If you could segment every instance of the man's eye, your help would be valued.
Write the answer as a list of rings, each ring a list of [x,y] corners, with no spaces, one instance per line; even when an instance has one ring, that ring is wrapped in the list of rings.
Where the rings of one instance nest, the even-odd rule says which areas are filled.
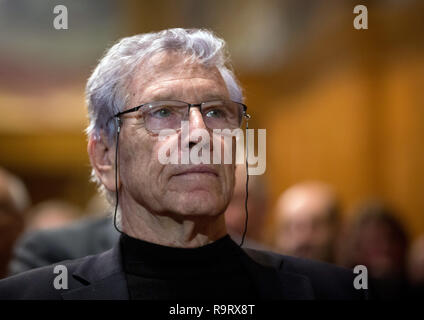
[[[225,112],[222,110],[218,109],[215,109],[208,111],[206,114],[207,117],[216,118],[224,118],[225,116]]]
[[[165,107],[163,107],[153,112],[153,115],[158,118],[164,118],[169,117],[172,113],[173,112],[169,109]]]

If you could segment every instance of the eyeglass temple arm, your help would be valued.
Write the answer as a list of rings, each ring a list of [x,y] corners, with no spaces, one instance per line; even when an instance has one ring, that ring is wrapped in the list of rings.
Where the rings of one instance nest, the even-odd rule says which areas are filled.
[[[243,104],[242,103],[243,109],[243,117],[247,120],[249,120],[251,117],[251,115],[247,113],[247,106]]]
[[[114,117],[120,118],[118,117],[124,114],[136,111],[140,109],[143,105],[140,105],[142,106],[139,106],[129,109],[116,113],[114,116]]]

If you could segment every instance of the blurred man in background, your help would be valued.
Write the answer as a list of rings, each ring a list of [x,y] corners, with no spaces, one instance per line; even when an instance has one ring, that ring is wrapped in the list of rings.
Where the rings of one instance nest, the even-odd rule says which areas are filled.
[[[406,275],[406,262],[408,247],[408,235],[392,209],[380,201],[373,200],[371,201],[365,201],[356,208],[353,215],[354,219],[346,235],[345,247],[343,251],[344,255],[343,259],[346,266],[352,268],[357,265],[363,265],[367,267],[369,276],[375,279],[377,293],[381,298],[388,299],[406,298],[409,290]]]
[[[48,229],[61,227],[71,223],[80,216],[80,210],[75,206],[69,203],[63,201],[55,200],[48,200],[40,203],[30,209],[27,214],[26,230],[29,231],[31,230]]]
[[[248,223],[245,243],[246,247],[260,249],[264,249],[263,238],[263,233],[264,223],[266,219],[268,208],[268,202],[267,187],[263,176],[249,176],[249,180],[248,189],[249,193],[248,198]],[[229,235],[239,244],[245,228],[246,211],[245,213],[246,182],[246,170],[244,165],[239,165],[236,169],[236,179],[233,197],[225,213],[226,225]]]
[[[7,276],[7,267],[12,254],[12,249],[16,240],[24,229],[24,213],[30,204],[28,193],[23,183],[16,177],[10,173],[0,168],[0,233],[1,237],[0,246],[0,278]]]
[[[408,258],[408,274],[409,280],[411,287],[411,296],[414,298],[424,298],[424,233],[413,242],[410,248]]]
[[[419,236],[413,243],[410,249],[408,259],[408,272],[411,283],[415,285],[424,286],[424,235]]]
[[[110,216],[110,208],[103,196],[95,195],[89,202],[86,209],[85,217],[65,226],[53,228],[37,230],[31,230],[27,232],[17,241],[9,268],[9,274],[14,275],[32,269],[49,265],[60,261],[81,258],[90,255],[96,254],[110,249],[118,241],[119,235],[118,231],[113,227],[113,222]]]
[[[274,245],[279,252],[300,257],[319,260],[329,262],[334,262],[335,258],[335,246],[338,235],[339,227],[339,202],[335,192],[330,186],[321,182],[315,182],[311,181],[297,184],[291,187],[282,194],[278,200],[276,210],[276,232]]]
[[[408,246],[408,237],[403,227],[396,217],[392,209],[380,202],[376,201],[368,201],[359,205],[355,212],[354,217],[348,239],[350,243],[351,249],[344,252],[349,253],[348,264],[352,266],[360,264],[366,265],[371,275],[377,278],[397,278],[404,277],[406,273],[406,261]]]

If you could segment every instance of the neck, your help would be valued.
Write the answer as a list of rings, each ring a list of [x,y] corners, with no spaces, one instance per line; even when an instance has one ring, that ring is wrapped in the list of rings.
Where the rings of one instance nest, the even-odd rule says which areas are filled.
[[[185,248],[194,248],[206,245],[215,241],[223,237],[227,234],[224,214],[213,216],[202,216],[165,214],[157,215],[150,212],[143,207],[139,207],[134,210],[123,206],[121,214],[121,221],[122,231],[128,235],[134,238],[165,246]]]

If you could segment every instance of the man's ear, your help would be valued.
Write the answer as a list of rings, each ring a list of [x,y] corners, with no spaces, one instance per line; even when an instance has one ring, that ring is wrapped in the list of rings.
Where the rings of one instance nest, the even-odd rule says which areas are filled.
[[[107,190],[111,191],[115,191],[115,144],[111,141],[105,136],[104,132],[101,132],[98,136],[92,135],[89,138],[87,149],[91,164],[101,182]],[[119,174],[118,176],[118,188],[120,187]]]

